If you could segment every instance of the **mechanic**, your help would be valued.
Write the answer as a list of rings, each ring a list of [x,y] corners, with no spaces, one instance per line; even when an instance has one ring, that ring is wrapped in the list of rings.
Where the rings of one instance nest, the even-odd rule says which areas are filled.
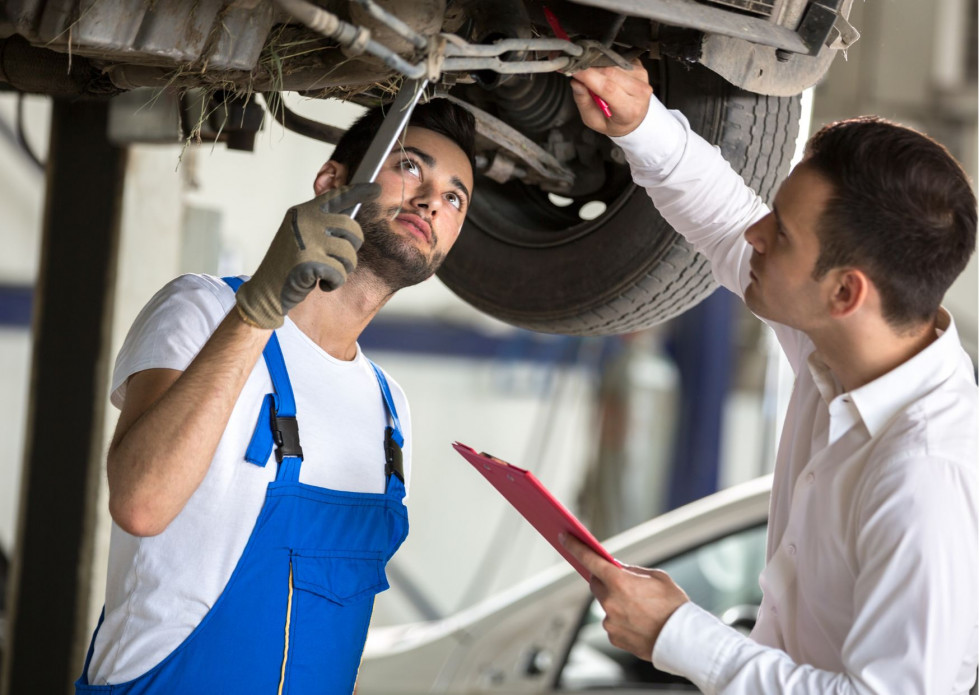
[[[769,520],[767,562],[759,580],[764,596],[751,637],[742,635],[693,603],[665,572],[634,567],[615,568],[571,537],[563,540],[592,573],[591,588],[607,614],[603,624],[613,644],[653,663],[658,669],[684,676],[706,693],[966,693],[975,680],[977,664],[977,391],[973,366],[960,344],[953,320],[939,302],[976,247],[976,200],[965,173],[942,146],[915,131],[869,116],[828,125],[809,140],[804,159],[781,185],[770,211],[711,145],[692,132],[686,119],[654,99],[645,70],[635,69],[601,68],[575,73],[571,88],[585,125],[608,135],[626,154],[636,183],[645,188],[664,218],[710,260],[717,281],[743,298],[749,309],[772,326],[796,376],[776,459]],[[588,94],[588,88],[609,103],[613,116],[607,120]]]
[[[369,110],[345,134],[314,180],[315,199],[289,209],[252,279],[185,275],[169,283],[141,310],[114,365],[112,402],[122,410],[108,453],[109,508],[113,519],[105,607],[75,691],[82,693],[350,693],[353,689],[376,593],[387,588],[384,566],[408,534],[405,498],[411,463],[409,406],[400,387],[362,354],[356,340],[395,291],[430,277],[454,243],[467,213],[473,187],[474,121],[468,112],[442,98],[418,106],[374,183],[345,187],[384,118],[380,108]],[[341,213],[362,202],[356,221]]]

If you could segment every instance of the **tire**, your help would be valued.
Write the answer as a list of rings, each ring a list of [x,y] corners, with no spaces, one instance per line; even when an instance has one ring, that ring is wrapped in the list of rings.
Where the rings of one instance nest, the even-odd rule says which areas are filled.
[[[501,185],[478,175],[473,203],[460,237],[438,274],[451,290],[476,308],[513,325],[541,332],[577,335],[605,335],[640,330],[676,316],[708,296],[715,288],[707,261],[670,228],[654,208],[645,191],[632,184],[627,165],[606,161],[606,183],[599,193],[574,200],[569,212],[557,210],[541,190],[513,181]],[[800,114],[800,97],[778,98],[743,92],[701,66],[687,67],[665,60],[657,70],[654,62],[649,74],[659,74],[660,84],[654,86],[669,107],[685,113],[694,131],[719,147],[727,160],[762,197],[769,201],[778,183],[786,176],[794,152]],[[577,214],[583,204],[598,197],[607,206],[602,216],[585,222]]]

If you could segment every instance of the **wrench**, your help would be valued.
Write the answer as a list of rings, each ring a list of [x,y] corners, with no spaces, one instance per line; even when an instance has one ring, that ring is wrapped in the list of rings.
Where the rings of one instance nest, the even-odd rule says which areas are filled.
[[[394,146],[398,137],[407,124],[420,97],[428,83],[428,79],[405,79],[395,99],[349,183],[353,184],[373,182]],[[348,214],[354,219],[362,205],[356,204]]]

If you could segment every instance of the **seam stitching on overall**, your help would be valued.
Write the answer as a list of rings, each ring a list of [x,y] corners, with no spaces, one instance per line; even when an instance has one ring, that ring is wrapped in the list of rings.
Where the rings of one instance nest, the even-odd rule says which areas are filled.
[[[289,576],[289,586],[286,615],[283,657],[281,669],[279,686],[277,691],[278,695],[282,695],[286,677],[290,645],[289,642],[291,617],[292,613],[294,584],[292,559],[290,557]]]

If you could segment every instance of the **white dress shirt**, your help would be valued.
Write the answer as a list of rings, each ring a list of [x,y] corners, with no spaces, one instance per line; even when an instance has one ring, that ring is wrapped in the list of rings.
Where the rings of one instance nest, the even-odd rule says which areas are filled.
[[[845,393],[806,335],[782,325],[772,324],[796,376],[775,465],[768,535],[767,565],[760,579],[764,598],[750,639],[689,602],[668,619],[651,656],[657,668],[685,676],[707,693],[967,693],[977,673],[979,594],[977,511],[977,391],[971,362],[962,348],[951,316],[941,310],[936,341],[885,376]],[[691,131],[685,118],[652,99],[647,117],[635,132],[614,140],[626,153],[636,183],[644,188],[672,226],[710,259],[716,280],[742,297],[751,249],[742,236],[746,228],[769,211],[713,147]]]

